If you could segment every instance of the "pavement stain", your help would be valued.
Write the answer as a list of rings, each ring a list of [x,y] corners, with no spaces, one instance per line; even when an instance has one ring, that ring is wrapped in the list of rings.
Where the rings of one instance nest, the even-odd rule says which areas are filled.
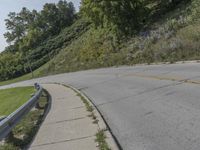
[[[146,116],[150,115],[154,113],[155,112],[151,111],[144,114],[144,116]]]

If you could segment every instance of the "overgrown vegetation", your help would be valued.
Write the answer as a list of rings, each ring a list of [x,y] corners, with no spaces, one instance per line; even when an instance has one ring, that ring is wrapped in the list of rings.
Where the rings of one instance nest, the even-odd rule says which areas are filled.
[[[10,44],[0,56],[0,80],[5,80],[23,75],[23,74],[28,73],[46,63],[52,56],[58,52],[59,48],[63,46],[64,42],[69,41],[75,36],[70,35],[64,39],[60,39],[60,43],[54,41],[58,39],[50,39],[54,36],[61,32],[61,30],[68,26],[72,25],[72,24],[76,18],[74,5],[70,2],[60,0],[57,4],[49,3],[45,4],[43,8],[40,12],[33,10],[31,11],[24,7],[19,13],[13,12],[8,13],[8,19],[5,20],[6,24],[7,31],[4,35],[8,43]]]
[[[53,74],[75,71],[87,69],[123,65],[131,65],[140,63],[165,62],[172,62],[186,60],[200,59],[200,27],[199,29],[200,21],[200,0],[153,0],[147,1],[139,0],[135,1],[125,0],[120,1],[110,0],[93,1],[91,0],[82,0],[82,3],[80,11],[75,17],[73,25],[63,29],[60,34],[52,36],[36,46],[27,53],[28,60],[31,60],[31,64],[25,62],[19,66],[20,62],[15,56],[21,56],[19,52],[16,52],[14,57],[12,54],[6,52],[0,55],[0,80],[4,80],[18,76],[25,73],[17,73],[16,68],[22,68],[30,66],[34,70],[34,77],[38,77]],[[11,81],[12,82],[32,78],[32,74],[30,74]],[[10,81],[2,83],[3,84],[10,83]]]
[[[29,145],[33,139],[39,128],[44,118],[45,112],[47,111],[48,99],[48,95],[44,92],[42,97],[40,98],[39,103],[41,109],[36,109],[28,113],[13,130],[13,135],[9,137],[3,145],[0,145],[0,150],[16,150],[27,149]]]
[[[92,112],[93,110],[93,108],[85,98],[80,94],[75,91],[76,92],[78,97],[80,97],[83,103],[85,104],[87,111]]]

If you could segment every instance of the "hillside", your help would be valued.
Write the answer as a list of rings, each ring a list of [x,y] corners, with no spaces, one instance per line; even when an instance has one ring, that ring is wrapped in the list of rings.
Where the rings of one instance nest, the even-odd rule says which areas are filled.
[[[154,8],[151,15],[151,20],[146,23],[142,28],[133,34],[129,35],[116,36],[116,34],[109,28],[96,27],[91,24],[93,23],[84,17],[78,17],[72,26],[66,28],[59,34],[50,38],[38,46],[29,53],[28,57],[31,61],[32,68],[34,69],[34,77],[38,77],[53,74],[69,72],[94,68],[106,67],[122,65],[130,65],[142,63],[165,62],[172,62],[186,60],[193,60],[200,59],[200,21],[199,17],[200,13],[200,0],[193,0],[188,2],[181,2],[171,9],[166,10],[162,8],[158,10]],[[12,81],[17,81],[32,78],[31,74],[25,75]],[[153,2],[147,5],[152,8],[158,6]],[[9,82],[5,82],[1,84],[8,83]],[[1,55],[0,60],[1,62]]]

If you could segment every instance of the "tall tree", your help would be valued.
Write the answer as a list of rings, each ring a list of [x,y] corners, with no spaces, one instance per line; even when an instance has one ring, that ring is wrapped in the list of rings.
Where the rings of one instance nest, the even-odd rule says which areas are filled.
[[[73,3],[69,2],[69,3],[65,0],[61,0],[56,4],[46,3],[41,11],[37,12],[35,9],[31,11],[24,7],[19,13],[10,12],[7,19],[5,20],[7,31],[4,35],[9,45],[5,50],[5,53],[10,53],[0,59],[7,61],[4,63],[0,61],[0,80],[2,78],[7,79],[6,76],[9,78],[20,75],[30,72],[38,66],[34,66],[33,62],[33,58],[30,58],[30,54],[32,50],[39,46],[48,38],[57,34],[64,28],[71,25],[75,18],[75,9]],[[37,57],[41,58],[49,54],[45,51],[41,50]],[[10,55],[15,56],[19,56],[15,58],[16,65],[13,61]],[[5,67],[8,67],[7,64],[11,64],[10,65],[9,69],[1,69]],[[11,58],[7,60],[6,58]]]
[[[8,33],[7,31],[4,35],[7,40],[8,43],[15,41],[19,41],[25,34],[26,28],[25,30],[24,22],[20,16],[14,12],[10,12],[12,13],[9,13],[8,17],[10,18],[5,20],[6,24],[6,29],[7,27]]]
[[[74,20],[75,10],[74,6],[72,2],[69,2],[69,3],[65,0],[64,1],[60,0],[57,5],[59,13],[60,21],[60,25],[62,29],[63,27],[71,25]]]
[[[11,12],[10,12],[8,16],[9,18],[5,20],[6,24],[6,27],[8,31],[4,35],[7,40],[8,43],[13,42],[17,42],[21,40],[26,34],[28,29],[33,23],[34,22],[37,15],[37,11],[33,10],[32,12],[28,10],[28,9],[24,7],[19,13]]]
[[[55,4],[52,4],[49,3],[45,4],[42,11],[41,12],[41,18],[46,22],[42,22],[45,23],[45,29],[46,31],[44,32],[48,32],[50,34],[54,34],[58,32],[59,28],[58,23],[59,25],[59,13],[58,9]]]

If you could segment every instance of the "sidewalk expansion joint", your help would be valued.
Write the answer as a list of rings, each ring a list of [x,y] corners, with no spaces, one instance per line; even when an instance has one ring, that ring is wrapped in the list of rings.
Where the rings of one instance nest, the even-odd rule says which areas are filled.
[[[32,148],[35,147],[39,147],[43,146],[52,145],[56,144],[69,142],[73,141],[77,141],[90,138],[95,137],[94,135],[90,135],[92,136],[87,136],[73,139],[69,139],[55,142],[47,143],[36,145],[31,146]]]
[[[74,110],[77,109],[81,109],[86,107],[84,106],[78,106],[80,107],[76,107],[70,108]]]
[[[84,119],[88,117],[87,116],[85,117],[76,118],[74,119],[64,120],[53,122],[47,123],[46,125],[59,124],[60,123],[67,122],[71,122]]]

